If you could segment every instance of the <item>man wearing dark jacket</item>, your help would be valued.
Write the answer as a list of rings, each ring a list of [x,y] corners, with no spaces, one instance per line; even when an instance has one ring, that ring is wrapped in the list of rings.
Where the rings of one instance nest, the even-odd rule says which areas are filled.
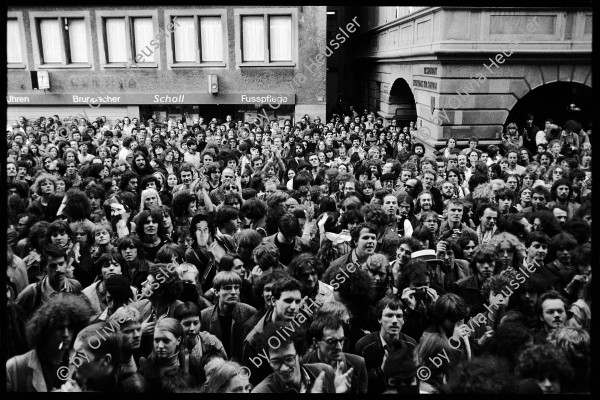
[[[243,324],[256,313],[256,309],[250,305],[239,302],[240,289],[242,281],[239,275],[232,271],[220,271],[215,277],[213,281],[213,285],[217,292],[218,298],[217,304],[202,311],[201,314],[201,323],[202,329],[216,336],[222,343],[228,355],[235,361],[242,361],[242,347],[243,339],[241,335]]]
[[[348,391],[353,368],[342,375],[338,369],[337,375],[331,366],[322,363],[306,364],[300,362],[300,355],[304,353],[306,348],[306,333],[301,327],[296,327],[293,331],[289,331],[289,322],[271,324],[266,328],[258,344],[262,348],[267,349],[269,363],[274,372],[269,375],[253,389],[251,393],[344,393]]]
[[[417,343],[414,339],[400,332],[404,321],[403,316],[402,303],[398,300],[386,297],[378,302],[377,309],[377,315],[380,326],[380,330],[369,334],[365,336],[357,342],[354,353],[364,358],[366,365],[368,377],[368,393],[380,394],[385,390],[385,377],[383,371],[383,367],[393,341],[397,340],[410,349],[406,354],[412,354]]]
[[[353,264],[363,269],[367,270],[367,263],[371,255],[374,255],[377,244],[377,228],[373,223],[361,223],[352,229],[351,234],[351,243],[354,248],[349,254],[346,254],[331,262],[329,267],[324,275],[327,275],[327,271],[335,271],[341,267],[349,264]]]
[[[461,297],[469,305],[470,311],[469,316],[474,316],[481,312],[486,313],[485,300],[481,294],[481,288],[484,282],[494,274],[499,272],[495,262],[499,259],[495,246],[488,244],[481,244],[476,247],[473,255],[473,259],[470,264],[473,275],[456,281],[452,286],[452,291]]]
[[[243,352],[242,363],[251,369],[252,374],[250,379],[250,383],[257,384],[271,372],[266,361],[266,349],[259,347],[258,343],[260,343],[267,327],[275,323],[284,323],[288,324],[288,329],[292,329],[301,324],[307,324],[307,316],[301,313],[302,300],[302,284],[293,278],[285,278],[271,286],[272,294],[270,307],[262,318],[256,323],[254,327],[243,340]],[[310,315],[310,309],[304,308],[302,311],[307,311],[309,317]]]
[[[347,393],[367,393],[368,383],[367,372],[365,362],[363,357],[341,351],[346,338],[344,336],[344,329],[341,321],[326,315],[326,317],[315,319],[312,323],[309,330],[309,338],[312,338],[315,349],[307,354],[302,361],[306,363],[324,363],[329,365],[342,373],[346,373],[348,370],[353,369],[353,373],[351,377],[351,384]]]
[[[263,243],[273,243],[280,250],[280,262],[287,267],[293,258],[304,252],[310,252],[311,250],[310,244],[305,240],[297,236],[300,231],[300,225],[298,220],[292,213],[285,213],[280,219],[278,223],[278,231],[275,235],[268,236],[263,239]]]

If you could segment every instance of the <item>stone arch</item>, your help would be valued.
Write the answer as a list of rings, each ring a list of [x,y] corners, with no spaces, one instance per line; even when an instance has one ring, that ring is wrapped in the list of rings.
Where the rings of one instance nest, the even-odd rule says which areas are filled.
[[[504,126],[511,122],[515,122],[522,127],[527,113],[532,113],[535,117],[534,123],[543,129],[546,118],[552,118],[557,124],[562,125],[566,121],[570,119],[578,121],[584,125],[584,126],[592,121],[594,106],[591,86],[571,80],[572,81],[556,81],[538,85],[533,89],[526,93],[517,100],[508,113],[504,122]],[[574,104],[580,111],[575,110],[569,105]]]
[[[415,98],[410,86],[406,80],[402,78],[397,78],[392,85],[389,94],[389,113],[393,115],[393,118],[403,121],[416,121],[417,117],[416,108],[416,103]]]

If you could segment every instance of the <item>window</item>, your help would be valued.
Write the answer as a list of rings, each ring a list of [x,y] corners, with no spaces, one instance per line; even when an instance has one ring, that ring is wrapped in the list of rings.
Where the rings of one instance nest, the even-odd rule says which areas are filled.
[[[222,25],[221,17],[202,17],[200,20],[201,55],[201,61],[208,62],[223,62],[223,42]]]
[[[21,36],[19,28],[19,24],[17,19],[7,19],[7,63],[22,63],[23,59],[22,54],[21,40]]]
[[[88,54],[88,48],[86,23],[84,18],[37,18],[37,27],[38,43],[40,55],[40,63],[44,65],[54,65],[87,64],[89,59]]]
[[[175,64],[184,64],[217,63],[222,64],[224,61],[224,50],[223,46],[224,36],[222,17],[220,14],[216,16],[180,16],[171,18],[174,24],[178,25],[174,32],[173,39],[173,60]]]
[[[268,14],[257,14],[255,9],[240,9],[235,11],[236,40],[239,44],[235,51],[239,66],[294,66],[297,60],[297,8],[270,9]]]
[[[244,16],[242,19],[242,44],[243,49],[242,53],[244,62],[259,62],[267,60],[272,62],[283,61],[291,62],[292,39],[291,16],[272,16],[268,17],[268,46],[265,50],[265,18],[262,16]]]
[[[165,36],[161,34],[157,35],[157,24],[155,18],[144,13],[138,15],[134,12],[123,16],[116,12],[103,12],[98,14],[98,23],[101,27],[99,34],[101,35],[100,45],[101,59],[105,67],[128,67],[132,65],[156,68],[159,57],[158,52],[161,45],[165,43]]]
[[[142,54],[144,57],[144,62],[155,62],[155,52],[152,51],[153,47],[150,42],[154,38],[152,18],[133,18],[133,32],[134,50],[134,54]]]
[[[246,16],[242,18],[242,28],[243,58],[244,61],[265,61],[264,46],[264,20],[263,16]]]
[[[175,62],[195,62],[194,32],[194,18],[192,17],[177,18],[180,26],[174,33],[174,39],[175,43],[174,50],[174,58]]]
[[[107,53],[107,61],[110,63],[127,62],[127,53],[125,45],[127,41],[126,37],[125,18],[107,18],[105,21],[106,43]]]
[[[291,16],[270,16],[269,21],[270,61],[292,61],[291,56],[292,41],[291,34]]]

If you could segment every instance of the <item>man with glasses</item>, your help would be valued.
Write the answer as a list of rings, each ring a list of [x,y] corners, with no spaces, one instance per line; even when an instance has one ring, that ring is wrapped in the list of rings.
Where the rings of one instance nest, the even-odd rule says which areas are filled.
[[[415,178],[411,178],[407,180],[406,180],[404,184],[404,189],[407,195],[408,194],[411,198],[415,199],[423,186],[419,184],[419,181]]]
[[[201,312],[201,326],[208,332],[214,335],[222,342],[226,352],[230,355],[232,360],[243,362],[242,355],[242,347],[243,339],[241,335],[243,324],[256,313],[256,309],[249,305],[239,301],[242,280],[238,274],[232,271],[221,271],[214,276],[213,284],[218,296],[218,302],[213,306],[206,309]]]
[[[368,379],[365,361],[363,357],[341,351],[346,340],[344,336],[344,329],[341,321],[331,317],[327,314],[323,314],[313,321],[309,329],[309,338],[311,338],[314,349],[303,358],[303,363],[323,363],[331,366],[336,372],[337,376],[345,374],[351,369],[350,384],[347,393],[367,393],[368,383]]]
[[[266,362],[267,356],[265,349],[260,347],[259,343],[264,340],[268,340],[268,337],[264,339],[265,332],[269,326],[279,323],[285,323],[288,327],[296,329],[307,322],[306,315],[300,313],[303,300],[302,294],[303,284],[291,277],[286,277],[286,279],[276,282],[271,289],[271,306],[246,337],[243,344],[243,364],[251,369],[252,373],[250,380],[252,384],[257,384],[271,372]]]
[[[306,346],[306,335],[303,329],[297,329],[292,332],[287,331],[284,323],[270,325],[265,331],[264,340],[259,343],[268,356],[269,362],[273,372],[269,375],[253,389],[251,393],[345,393],[349,387],[348,379],[351,369],[339,379],[336,378],[333,368],[323,363],[305,364],[300,362],[300,355],[304,353]],[[276,333],[287,332],[280,338]]]
[[[406,352],[411,355],[416,346],[416,341],[412,338],[400,332],[404,323],[404,314],[401,301],[395,298],[391,298],[385,297],[377,303],[377,316],[380,326],[380,330],[369,334],[360,339],[356,344],[354,353],[364,358],[366,365],[368,376],[368,393],[376,394],[381,393],[385,390],[385,380],[383,372],[383,367],[387,358],[393,341],[399,341],[412,351]]]

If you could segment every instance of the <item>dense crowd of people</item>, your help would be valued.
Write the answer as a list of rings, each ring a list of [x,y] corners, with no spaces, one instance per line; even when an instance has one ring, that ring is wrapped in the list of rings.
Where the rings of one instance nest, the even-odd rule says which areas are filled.
[[[541,129],[530,114],[522,126],[510,122],[498,145],[480,146],[477,138],[469,138],[467,148],[459,148],[457,138],[448,138],[445,148],[431,152],[421,141],[414,122],[385,121],[366,110],[360,114],[353,110],[325,121],[306,115],[295,123],[225,121],[197,119],[165,123],[135,118],[61,121],[58,115],[31,120],[22,117],[7,129],[7,193],[8,197],[6,378],[8,391],[77,391],[245,393],[590,393],[591,350],[591,131],[572,119],[558,125],[549,118]]]

